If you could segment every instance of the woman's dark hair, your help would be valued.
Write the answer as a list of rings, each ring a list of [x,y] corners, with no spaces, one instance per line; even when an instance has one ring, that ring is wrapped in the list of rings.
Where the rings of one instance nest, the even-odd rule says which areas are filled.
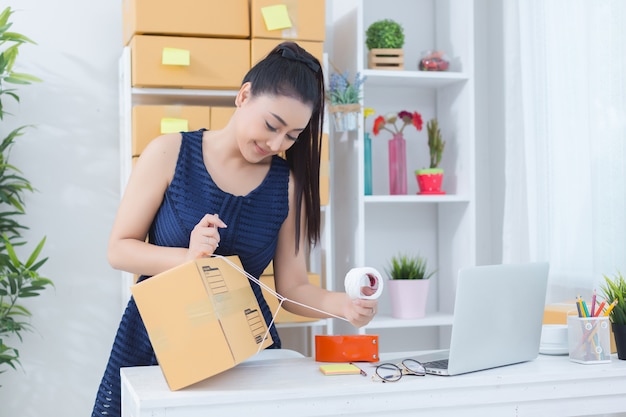
[[[286,159],[295,179],[296,209],[296,253],[299,249],[302,202],[304,202],[306,211],[306,225],[309,244],[314,245],[320,240],[320,198],[319,189],[321,136],[323,128],[324,100],[325,89],[323,74],[320,63],[317,59],[294,42],[283,42],[276,47],[262,60],[257,63],[244,77],[243,83],[250,82],[252,96],[259,95],[287,96],[312,106],[312,116],[307,126],[300,134],[294,145],[286,151]]]

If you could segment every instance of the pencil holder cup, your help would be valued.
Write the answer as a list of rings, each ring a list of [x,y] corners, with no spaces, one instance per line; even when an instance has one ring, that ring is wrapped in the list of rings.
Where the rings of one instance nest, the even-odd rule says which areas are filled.
[[[583,318],[575,316],[568,316],[568,334],[569,356],[570,361],[585,364],[597,364],[610,362],[610,327],[609,318],[605,316]]]

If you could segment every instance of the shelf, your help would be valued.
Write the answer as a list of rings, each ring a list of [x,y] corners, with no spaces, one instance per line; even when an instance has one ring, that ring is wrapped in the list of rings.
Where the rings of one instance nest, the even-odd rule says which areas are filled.
[[[409,71],[385,70],[378,70],[364,69],[362,75],[367,77],[366,82],[366,86],[401,87],[442,87],[453,84],[465,82],[470,78],[468,74],[456,72]]]
[[[320,320],[305,322],[295,322],[275,323],[277,329],[284,328],[302,328],[315,327],[328,326],[328,319],[320,319]]]
[[[466,203],[470,201],[468,197],[461,195],[456,195],[450,194],[452,195],[372,195],[364,196],[364,202],[367,203],[460,203]]]
[[[234,100],[239,90],[213,90],[191,89],[144,88],[133,87],[131,90],[133,104],[164,104],[209,105],[234,106]]]
[[[366,326],[362,328],[362,330],[385,329],[397,328],[416,327],[448,326],[451,326],[453,321],[453,314],[443,314],[437,313],[418,319],[402,319],[394,318],[388,315],[379,314]]]

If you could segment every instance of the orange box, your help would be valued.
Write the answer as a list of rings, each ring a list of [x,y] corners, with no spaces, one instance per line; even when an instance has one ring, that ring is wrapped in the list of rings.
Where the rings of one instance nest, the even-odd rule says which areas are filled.
[[[283,39],[271,39],[253,38],[251,41],[251,65],[253,66],[262,59],[276,46],[284,41]],[[322,65],[323,63],[323,49],[324,43],[315,41],[296,41],[296,43],[319,60]]]
[[[132,87],[188,88],[203,89],[238,89],[244,76],[250,68],[250,40],[163,36],[143,35],[137,35],[132,38],[131,45]]]
[[[137,105],[132,108],[132,155],[137,156],[141,154],[149,142],[158,136],[168,133],[184,131],[193,131],[202,128],[211,129],[211,107],[206,106],[158,105]]]
[[[284,309],[284,306],[282,306],[275,318],[275,323],[309,322],[316,321],[319,319],[306,317],[294,314]],[[264,288],[263,287],[262,291],[265,298],[271,311],[275,315],[279,305],[278,299]],[[275,291],[274,275],[261,275],[260,281]],[[321,279],[319,274],[308,273],[308,277],[310,283],[319,287],[321,284]]]
[[[251,37],[256,38],[291,39],[296,40],[325,41],[325,2],[317,0],[251,0],[250,5]],[[264,16],[264,12],[276,11],[276,7],[284,7],[277,12],[280,16],[286,7],[288,19],[291,23],[291,27],[283,27],[273,28],[276,23],[274,19],[267,20]],[[268,22],[271,26],[272,30],[268,30]]]
[[[322,136],[322,145],[320,163],[320,182],[319,186],[320,190],[320,205],[328,205],[330,197],[330,158],[329,145],[328,134],[324,133]]]
[[[211,118],[210,129],[215,130],[219,130],[224,128],[228,123],[236,108],[237,107],[211,107]]]
[[[242,266],[238,257],[218,258],[211,257],[190,261],[132,286],[131,290],[152,344],[159,364],[170,389],[178,390],[229,369],[273,343],[260,309],[246,275],[240,272]]]
[[[207,37],[250,38],[249,21],[249,0],[178,0],[174,2],[167,0],[123,0],[123,40],[125,45],[129,43],[134,34],[176,35],[180,36]]]

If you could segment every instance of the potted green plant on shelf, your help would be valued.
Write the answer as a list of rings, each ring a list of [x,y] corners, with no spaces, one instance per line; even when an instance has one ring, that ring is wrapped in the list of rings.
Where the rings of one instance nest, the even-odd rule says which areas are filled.
[[[438,119],[434,118],[427,122],[428,145],[430,158],[430,163],[429,168],[416,170],[415,173],[419,188],[419,194],[446,194],[441,189],[444,171],[442,168],[439,168],[445,146],[438,123]]]
[[[399,253],[391,257],[385,271],[389,278],[388,286],[392,305],[392,317],[404,319],[421,318],[425,316],[429,285],[429,279],[434,275],[435,271],[429,270],[426,258],[420,255],[411,255]]]
[[[0,143],[0,204],[2,208],[0,219],[0,373],[6,372],[6,366],[15,369],[19,363],[19,352],[17,348],[6,344],[8,336],[15,336],[22,342],[22,331],[33,329],[28,320],[32,313],[20,302],[24,299],[38,296],[44,289],[53,283],[40,275],[39,269],[48,258],[38,259],[45,243],[45,237],[38,243],[32,253],[23,261],[18,254],[18,248],[27,244],[22,235],[23,231],[29,229],[18,220],[25,213],[24,202],[24,193],[33,191],[32,185],[22,174],[18,168],[9,163],[10,150],[16,139],[23,134],[26,126],[21,126],[8,133]],[[34,42],[23,35],[9,31],[12,24],[9,19],[14,10],[7,6],[0,15],[0,43],[4,48],[0,53],[0,121],[8,114],[2,101],[7,96],[19,102],[19,97],[15,88],[7,88],[7,84],[27,85],[40,79],[31,75],[15,72],[13,69],[21,44]]]
[[[626,280],[620,272],[611,277],[604,275],[604,282],[601,287],[606,303],[609,307],[604,311],[608,313],[612,329],[619,360],[626,360]]]
[[[352,131],[357,129],[361,106],[362,88],[366,78],[361,76],[359,72],[356,73],[353,81],[350,81],[348,71],[342,72],[334,72],[330,74],[329,87],[327,94],[330,102],[329,111],[333,116],[334,123],[336,131]]]
[[[397,22],[391,19],[383,19],[374,22],[368,27],[365,33],[366,37],[366,45],[368,49],[368,68],[373,69],[404,70],[404,64],[403,47],[405,39],[403,27]]]

